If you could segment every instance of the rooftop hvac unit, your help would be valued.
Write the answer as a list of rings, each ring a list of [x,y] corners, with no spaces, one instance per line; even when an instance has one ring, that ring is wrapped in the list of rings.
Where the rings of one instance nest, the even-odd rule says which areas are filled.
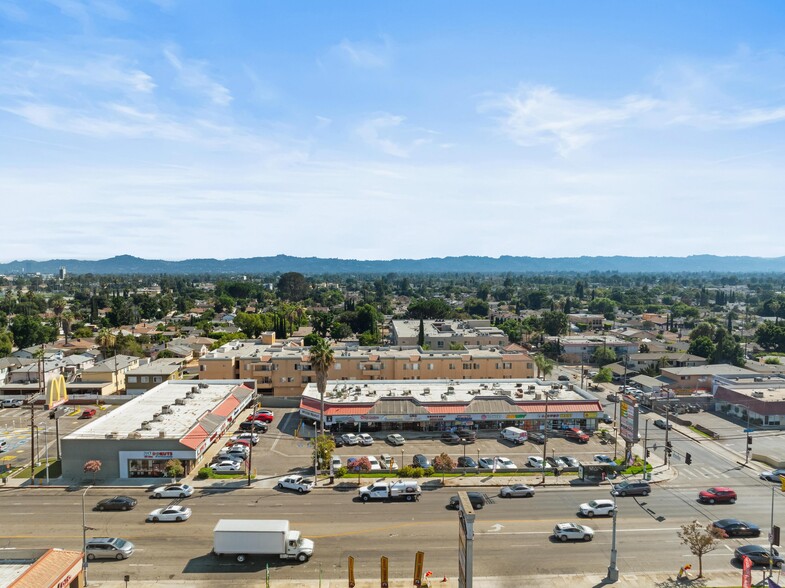
[[[200,382],[198,385],[198,388],[208,388],[209,384],[208,384],[204,382]]]
[[[110,439],[115,438],[116,434],[114,432],[110,432],[105,435],[105,438]]]
[[[197,393],[198,391],[198,387],[196,386],[192,386],[190,392],[193,393]]]
[[[167,433],[163,430],[161,430],[160,432],[159,430],[158,437],[161,438],[165,438],[166,434]]]
[[[151,425],[150,421],[144,421],[141,423],[140,430],[151,430]]]
[[[171,406],[169,405],[162,405],[161,413],[164,414],[172,414]]]
[[[194,397],[194,392],[186,392],[185,397],[189,399]]]
[[[138,439],[142,437],[141,433],[137,431],[135,431],[128,434],[128,438],[134,439]]]
[[[423,394],[430,394],[430,392],[431,392],[429,387],[427,387],[423,389]]]
[[[175,405],[184,405],[185,403],[185,398],[179,398],[175,399]]]
[[[765,394],[761,391],[753,391],[752,394],[752,396],[758,398],[762,398],[764,395]]]

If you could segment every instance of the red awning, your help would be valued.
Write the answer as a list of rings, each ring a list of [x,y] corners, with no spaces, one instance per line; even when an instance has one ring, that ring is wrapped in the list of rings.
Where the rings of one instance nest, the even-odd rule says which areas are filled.
[[[434,414],[455,414],[464,413],[467,407],[466,405],[437,405],[433,406],[427,405],[425,407],[429,413]]]
[[[186,434],[180,441],[185,446],[195,449],[204,442],[208,435],[207,431],[200,425],[196,425],[193,429]]]
[[[222,417],[226,417],[230,415],[239,404],[239,400],[233,395],[229,395],[224,401],[211,411],[211,413]]]

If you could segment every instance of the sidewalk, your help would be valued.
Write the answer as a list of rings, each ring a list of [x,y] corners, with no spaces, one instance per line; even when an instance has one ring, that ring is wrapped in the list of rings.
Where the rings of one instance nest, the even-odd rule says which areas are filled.
[[[676,573],[650,573],[620,574],[619,581],[613,584],[605,584],[605,573],[570,575],[539,575],[507,577],[474,577],[473,586],[480,588],[520,588],[524,586],[556,588],[593,588],[603,586],[613,586],[643,588],[700,587],[727,588],[741,586],[741,571],[730,572],[707,572],[704,578],[696,580],[697,572],[690,575],[690,579],[682,581],[676,580]],[[278,580],[271,574],[270,586],[274,588],[345,588],[348,584],[347,579],[297,580]],[[156,581],[156,588],[205,588],[216,585],[214,581],[191,579],[183,580]],[[441,577],[432,576],[430,580],[430,587],[457,588],[458,579],[450,576],[445,583]],[[89,586],[104,588],[125,588],[125,583],[121,581],[99,581],[89,580]],[[411,588],[412,578],[390,578],[389,588]],[[356,588],[378,588],[381,582],[377,579],[357,579]],[[250,582],[244,579],[243,584],[249,588],[264,587],[266,582],[262,578],[257,581]],[[762,579],[762,571],[753,570],[752,579],[754,585]],[[135,586],[133,580],[127,585],[131,588]],[[774,580],[778,581],[779,575],[775,571]]]

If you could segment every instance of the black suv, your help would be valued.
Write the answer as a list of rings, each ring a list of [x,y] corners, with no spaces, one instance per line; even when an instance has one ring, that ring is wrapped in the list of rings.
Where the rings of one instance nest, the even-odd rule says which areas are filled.
[[[543,433],[535,432],[528,432],[528,440],[533,443],[544,444],[545,442],[545,436]]]
[[[611,492],[612,495],[621,497],[637,495],[647,496],[651,491],[651,487],[649,483],[644,481],[624,481],[614,486]]]
[[[244,421],[239,424],[239,429],[242,431],[251,431],[257,433],[265,433],[268,429],[268,425],[264,423],[257,421]]]
[[[461,442],[465,444],[472,443],[476,442],[477,433],[473,430],[459,429],[454,433],[460,438]]]
[[[484,494],[477,492],[467,492],[467,495],[474,509],[477,510],[481,509],[486,504],[486,500]],[[455,509],[457,510],[459,507],[459,499],[457,495],[455,495],[450,498],[448,505],[448,508]]]
[[[461,441],[461,437],[457,434],[449,431],[441,432],[441,440],[446,443],[456,444]]]
[[[459,456],[457,459],[457,467],[473,468],[477,468],[478,466],[477,462],[473,458],[466,456]]]

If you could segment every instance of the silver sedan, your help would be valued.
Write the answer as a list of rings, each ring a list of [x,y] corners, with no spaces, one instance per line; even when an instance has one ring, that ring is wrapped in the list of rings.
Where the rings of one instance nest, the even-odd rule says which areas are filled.
[[[504,498],[519,497],[534,497],[535,491],[533,487],[523,484],[512,484],[514,485],[503,487],[500,490],[499,495]]]

